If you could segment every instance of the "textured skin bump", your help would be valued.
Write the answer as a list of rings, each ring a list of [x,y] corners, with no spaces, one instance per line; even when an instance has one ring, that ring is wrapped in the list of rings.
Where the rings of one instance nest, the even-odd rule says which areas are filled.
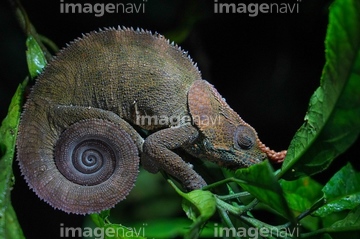
[[[145,31],[118,27],[92,32],[72,42],[52,59],[38,78],[25,105],[20,124],[17,142],[18,158],[21,171],[29,185],[39,197],[54,207],[67,212],[82,214],[97,212],[111,207],[124,198],[134,185],[140,157],[143,167],[154,174],[161,170],[176,178],[189,190],[201,188],[207,184],[202,177],[175,152],[180,152],[184,158],[190,156],[212,161],[232,169],[251,165],[262,161],[267,156],[279,159],[285,155],[268,149],[258,138],[255,130],[243,121],[226,103],[212,85],[203,80],[197,67],[186,52],[160,35]],[[159,119],[170,119],[174,117],[180,120],[175,124],[166,120],[160,123]],[[107,144],[116,150],[105,149],[104,153],[99,153]],[[81,155],[83,151],[85,156],[72,159],[72,155]],[[106,169],[97,171],[103,163]],[[101,160],[94,160],[99,156]]]

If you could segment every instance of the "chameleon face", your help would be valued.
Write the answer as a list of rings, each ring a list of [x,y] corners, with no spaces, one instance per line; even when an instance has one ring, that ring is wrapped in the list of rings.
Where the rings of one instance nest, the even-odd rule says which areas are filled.
[[[239,117],[237,113],[232,110],[221,96],[212,85],[205,81],[201,80],[194,82],[190,89],[188,96],[188,101],[190,112],[194,123],[204,137],[199,137],[199,141],[195,146],[192,151],[198,151],[202,153],[202,157],[207,157],[218,164],[231,169],[236,169],[242,167],[246,167],[261,162],[266,158],[266,154],[262,148],[262,144],[258,139],[256,131]],[[202,150],[196,150],[196,147],[200,147]]]

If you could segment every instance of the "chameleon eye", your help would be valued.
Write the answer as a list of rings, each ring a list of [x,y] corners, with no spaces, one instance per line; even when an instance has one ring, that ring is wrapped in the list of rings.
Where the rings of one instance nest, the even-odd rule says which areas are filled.
[[[256,138],[255,132],[250,128],[246,126],[240,125],[236,130],[234,140],[235,145],[238,148],[246,150],[249,149],[255,144]]]

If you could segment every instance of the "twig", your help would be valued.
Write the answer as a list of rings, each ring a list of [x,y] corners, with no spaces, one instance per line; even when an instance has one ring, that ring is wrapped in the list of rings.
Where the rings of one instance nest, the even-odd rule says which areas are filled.
[[[14,11],[15,15],[20,27],[23,31],[27,37],[28,37],[32,36],[37,42],[41,48],[44,54],[47,61],[49,61],[52,57],[51,53],[48,50],[44,45],[43,43],[44,37],[40,36],[39,35],[36,31],[35,27],[32,24],[25,10],[21,4],[19,0],[8,0],[11,6]],[[46,41],[51,48],[56,49],[57,49],[57,47],[53,48],[53,46],[57,46],[55,44],[48,39],[46,39]]]

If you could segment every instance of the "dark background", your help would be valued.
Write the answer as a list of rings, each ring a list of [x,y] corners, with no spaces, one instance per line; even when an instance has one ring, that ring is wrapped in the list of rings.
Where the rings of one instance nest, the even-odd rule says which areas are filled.
[[[92,14],[60,14],[60,1],[39,0],[37,1],[23,1],[23,5],[37,31],[51,39],[60,47],[84,33],[104,27],[120,25],[138,27],[158,32],[170,37],[181,29],[190,29],[189,35],[180,45],[188,51],[201,70],[203,77],[213,84],[236,112],[256,129],[262,141],[275,150],[287,149],[293,135],[301,125],[308,106],[308,100],[318,85],[324,63],[324,41],[328,18],[329,0],[319,0],[315,1],[305,0],[299,3],[299,13],[287,14],[260,14],[256,17],[250,17],[246,14],[214,14],[214,1],[155,0],[118,2],[129,3],[145,3],[145,13],[135,14],[107,13],[102,17],[96,17]],[[27,74],[25,51],[25,37],[17,22],[7,1],[1,1],[0,9],[0,119],[5,117],[10,100],[17,86]],[[14,207],[27,238],[39,238],[40,234],[55,239],[59,236],[59,224],[65,222],[70,226],[81,225],[83,217],[70,215],[54,210],[37,198],[35,194],[28,189],[15,162],[14,167],[16,183],[12,196]],[[323,174],[317,179],[324,182],[356,153],[354,145],[346,154],[338,158],[331,166],[327,174]],[[281,2],[293,4],[295,0],[285,0]]]

